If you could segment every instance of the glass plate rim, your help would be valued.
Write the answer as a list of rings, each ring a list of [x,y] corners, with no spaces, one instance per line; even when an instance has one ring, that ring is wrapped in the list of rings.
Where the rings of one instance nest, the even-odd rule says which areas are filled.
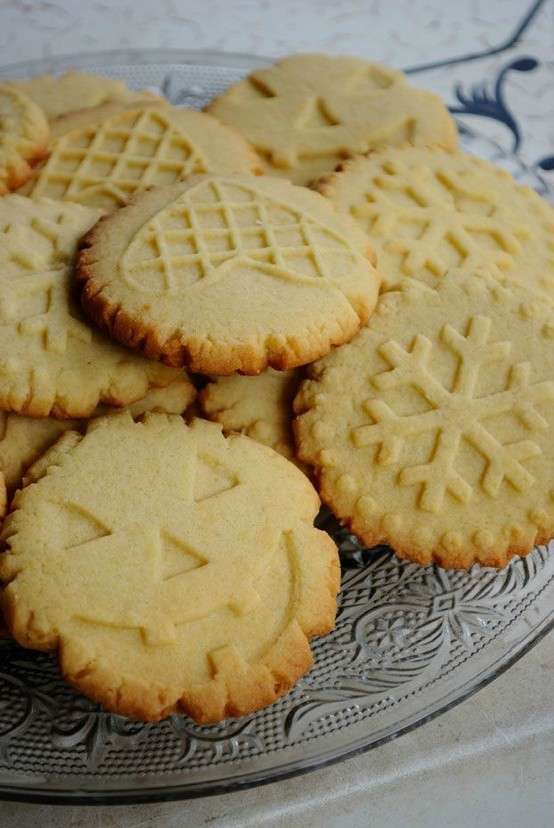
[[[56,72],[73,68],[79,69],[100,61],[107,66],[119,65],[118,63],[133,63],[145,65],[159,64],[175,65],[222,65],[246,68],[265,65],[278,58],[254,55],[246,53],[211,50],[183,50],[174,48],[160,49],[153,48],[137,49],[125,49],[103,50],[79,53],[71,53],[0,65],[0,77],[8,72],[20,70],[30,77],[41,72]]]
[[[370,751],[413,731],[453,709],[479,692],[506,672],[554,630],[554,608],[536,629],[533,639],[524,639],[510,656],[501,662],[495,670],[485,670],[485,675],[476,682],[453,691],[443,698],[445,703],[423,716],[420,711],[408,717],[404,725],[367,743],[361,743],[350,749],[333,755],[331,751],[312,761],[309,766],[299,766],[300,760],[287,764],[282,768],[273,768],[270,776],[264,771],[250,773],[238,779],[234,779],[163,787],[111,791],[67,789],[48,790],[44,788],[37,788],[0,785],[0,801],[13,801],[27,803],[65,805],[124,805],[169,802],[213,796],[236,792],[283,781],[326,768]]]

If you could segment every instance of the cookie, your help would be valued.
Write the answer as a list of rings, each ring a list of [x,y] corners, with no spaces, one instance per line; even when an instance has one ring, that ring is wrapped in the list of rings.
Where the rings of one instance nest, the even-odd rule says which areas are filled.
[[[0,199],[0,280],[15,282],[30,273],[54,270],[70,265],[74,260],[78,239],[103,215],[102,211],[66,204],[45,198],[33,200],[17,194],[11,194]]]
[[[12,194],[0,200],[0,409],[35,416],[88,417],[100,402],[117,405],[125,405],[143,397],[151,386],[164,386],[180,375],[176,371],[143,359],[103,337],[86,323],[73,295],[72,275],[73,261],[78,240],[98,219],[100,211],[43,199],[36,202]]]
[[[516,281],[533,287],[554,298],[554,210],[531,188],[518,185],[506,171],[474,156],[462,152],[450,153],[436,149],[416,148],[392,148],[346,162],[342,170],[317,183],[317,189],[332,201],[338,209],[352,216],[367,233],[377,252],[384,290],[395,289],[406,280],[416,279],[434,287],[450,269],[458,268],[469,271],[482,266],[502,280]]]
[[[349,340],[368,317],[376,302],[379,279],[369,260],[367,238],[351,219],[339,215],[321,195],[272,177],[237,176],[233,177],[207,176],[138,194],[132,203],[100,222],[82,241],[75,278],[82,282],[82,302],[89,315],[116,339],[170,365],[182,365],[203,374],[258,373],[269,366],[284,370],[302,365],[328,352],[332,346]]]
[[[144,99],[130,103],[111,101],[98,106],[75,110],[59,116],[50,121],[50,142],[54,143],[68,133],[99,125],[111,118],[125,112],[138,109],[158,109],[174,111],[167,102],[162,99],[156,100],[148,100]]]
[[[7,488],[4,480],[2,475],[0,473],[0,518],[3,518],[6,513],[7,509]],[[0,635],[3,635],[5,631],[4,630],[3,619],[2,614],[0,609]]]
[[[425,291],[415,285],[402,291],[384,294],[367,328],[349,345],[339,349],[312,368],[312,378],[303,385],[296,400],[295,428],[300,458],[314,466],[323,500],[368,545],[389,543],[399,556],[424,564],[435,562],[446,567],[467,568],[476,563],[502,568],[513,555],[524,555],[554,535],[554,311],[533,293],[516,286],[506,289],[485,274],[452,273],[442,279],[436,291]]]
[[[284,456],[294,461],[296,452],[292,432],[292,402],[297,392],[301,376],[300,370],[280,371],[269,369],[256,376],[235,375],[215,378],[202,389],[199,396],[202,411],[208,419],[222,424],[224,432],[240,432],[274,449]]]
[[[58,77],[44,75],[31,78],[6,82],[8,86],[26,95],[40,107],[49,119],[54,119],[64,114],[85,108],[94,107],[110,102],[129,103],[146,98],[159,99],[153,93],[143,90],[138,92],[130,89],[121,81],[75,71],[70,71]]]
[[[297,184],[305,184],[331,171],[346,157],[388,145],[399,145],[407,142],[416,145],[435,145],[450,149],[457,147],[457,129],[445,106],[435,94],[412,87],[401,72],[356,58],[306,54],[289,57],[266,69],[257,70],[212,102],[207,109],[222,121],[237,128],[257,150],[265,163],[265,172],[288,178]]]
[[[79,121],[88,123],[64,134],[54,143],[48,161],[37,170],[25,193],[33,198],[43,196],[55,199],[74,201],[87,206],[109,210],[120,206],[137,190],[157,185],[167,185],[192,174],[215,173],[256,173],[259,169],[259,159],[239,134],[204,113],[155,104],[120,110],[99,123],[96,115],[84,112]]]
[[[45,157],[48,153],[49,127],[43,112],[28,97],[4,84],[0,84],[0,196],[24,184],[32,174],[32,165]]]
[[[33,418],[0,411],[0,472],[3,476],[7,492],[11,496],[16,489],[20,487],[25,470],[33,463],[65,432],[71,430],[81,430],[87,427],[88,420],[65,419],[61,420],[49,417]],[[164,388],[153,389],[143,398],[127,407],[135,419],[149,411],[182,414],[193,401],[196,395],[195,388],[187,377],[183,377],[175,380]],[[109,413],[108,406],[100,406],[92,415],[96,416]]]
[[[177,378],[164,387],[151,389],[146,396],[127,406],[133,418],[138,418],[149,412],[157,412],[169,414],[184,414],[195,400],[196,396],[196,389],[189,378],[184,372],[180,372]],[[110,413],[111,409],[106,406],[96,411],[96,415]]]
[[[43,476],[17,494],[3,532],[9,550],[0,557],[0,576],[6,585],[2,595],[2,609],[11,632],[21,645],[41,650],[58,650],[61,672],[72,685],[113,712],[145,720],[157,720],[177,710],[188,714],[198,722],[212,722],[253,712],[281,696],[313,663],[308,638],[330,631],[334,623],[339,576],[337,549],[328,535],[312,526],[320,500],[307,478],[279,454],[241,435],[224,438],[218,425],[199,419],[188,427],[181,417],[149,413],[141,424],[124,414],[94,420],[84,435],[69,431],[40,462]]]

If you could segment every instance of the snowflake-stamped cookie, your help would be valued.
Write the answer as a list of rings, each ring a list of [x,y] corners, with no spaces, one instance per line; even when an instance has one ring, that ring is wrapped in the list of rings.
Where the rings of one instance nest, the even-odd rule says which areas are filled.
[[[82,306],[97,323],[119,341],[169,365],[182,365],[203,374],[228,375],[237,371],[255,375],[269,366],[282,370],[305,364],[327,353],[334,346],[350,340],[372,312],[377,299],[379,280],[366,236],[351,218],[340,215],[320,194],[268,176],[195,176],[181,183],[140,193],[126,206],[97,224],[82,242],[75,277],[82,282]]]
[[[482,267],[502,281],[529,285],[554,301],[554,209],[529,187],[519,185],[508,172],[482,159],[460,152],[447,152],[437,149],[403,147],[387,149],[346,162],[339,171],[317,182],[316,188],[333,202],[338,209],[354,218],[368,235],[376,251],[385,290],[395,289],[408,280],[416,279],[434,288],[448,271],[454,268],[470,271]]]
[[[202,723],[253,712],[281,696],[313,664],[309,638],[333,629],[339,578],[338,550],[328,535],[312,526],[320,501],[306,477],[276,452],[244,436],[223,437],[220,426],[200,419],[187,426],[181,417],[150,413],[138,424],[127,413],[93,421],[84,435],[69,431],[34,468],[34,483],[18,493],[3,531],[8,549],[1,557],[2,607],[12,635],[24,646],[42,650],[58,649],[61,671],[70,683],[114,712],[146,720],[157,720],[179,709]]]
[[[333,170],[344,158],[384,146],[401,144],[436,145],[452,150],[457,144],[457,131],[453,120],[438,95],[412,87],[400,71],[352,57],[335,57],[319,54],[301,54],[286,58],[266,69],[257,70],[212,102],[207,109],[219,119],[241,131],[263,158],[266,173],[285,177],[297,184],[305,184]]]
[[[400,556],[425,564],[434,561],[446,567],[467,568],[474,563],[502,567],[513,555],[529,553],[535,544],[546,542],[554,533],[554,314],[535,294],[518,287],[505,288],[485,275],[450,274],[433,293],[414,286],[384,295],[368,326],[351,342],[311,368],[312,378],[304,383],[294,404],[299,416],[295,423],[300,458],[314,466],[322,498],[369,545],[388,542]]]
[[[142,358],[110,341],[87,325],[73,296],[72,283],[72,266],[79,238],[99,219],[100,211],[45,199],[33,201],[18,195],[9,195],[0,200],[0,409],[34,416],[85,417],[91,415],[99,402],[123,406],[143,397],[151,387],[163,387],[178,377],[178,372]]]
[[[0,84],[0,196],[24,184],[32,174],[32,166],[48,155],[49,126],[44,113],[30,98],[4,84]]]

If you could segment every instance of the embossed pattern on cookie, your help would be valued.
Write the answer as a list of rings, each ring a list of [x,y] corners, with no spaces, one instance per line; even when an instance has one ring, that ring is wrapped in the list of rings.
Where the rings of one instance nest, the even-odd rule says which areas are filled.
[[[553,314],[531,294],[518,288],[505,289],[485,275],[451,274],[432,295],[414,287],[384,296],[368,326],[353,343],[314,366],[314,378],[304,384],[294,405],[301,415],[295,423],[300,457],[315,466],[323,497],[368,545],[386,541],[402,556],[424,563],[434,560],[445,566],[467,567],[475,562],[502,567],[513,554],[524,554],[550,537],[554,527],[554,486],[551,430],[554,423],[554,355],[551,346]],[[341,402],[345,386],[351,396],[348,406]]]
[[[101,216],[100,211],[43,199],[34,202],[16,194],[0,199],[0,394],[0,409],[37,416],[89,416],[100,401],[122,405],[144,396],[151,385],[165,386],[176,377],[176,371],[160,370],[161,366],[140,359],[98,335],[85,321],[73,297],[71,269],[79,237]]]
[[[60,202],[45,198],[33,200],[16,194],[0,199],[0,275],[4,277],[11,277],[14,283],[26,275],[58,269],[69,264],[75,255],[77,240],[103,213],[99,210],[86,209],[78,205],[66,205]]]
[[[47,156],[49,132],[48,123],[43,112],[30,98],[4,84],[0,84],[0,196],[24,184],[32,174],[32,165]]]
[[[98,419],[90,425],[85,436],[70,432],[40,461],[35,484],[18,494],[16,509],[7,519],[4,534],[10,549],[0,560],[0,574],[6,585],[1,601],[13,635],[26,646],[59,650],[61,670],[71,683],[115,712],[155,721],[178,708],[199,721],[214,721],[255,711],[285,692],[312,663],[308,637],[328,631],[334,623],[339,575],[337,549],[327,534],[312,526],[319,498],[305,477],[282,457],[244,436],[223,437],[219,426],[198,419],[188,428],[180,417],[150,414],[138,425],[127,415]]]
[[[76,276],[84,282],[82,298],[86,311],[116,338],[172,365],[183,364],[195,371],[211,374],[258,373],[269,364],[279,369],[296,367],[327,352],[332,345],[348,341],[375,306],[379,277],[371,265],[367,239],[351,219],[340,216],[318,194],[269,177],[223,177],[211,176],[141,194],[132,203],[99,224],[82,242]]]
[[[268,68],[256,71],[209,104],[207,109],[223,121],[239,129],[260,154],[265,163],[264,172],[285,177],[298,184],[305,184],[333,170],[344,158],[384,146],[411,143],[417,145],[438,145],[452,150],[457,144],[457,132],[453,121],[441,100],[434,94],[412,87],[401,72],[356,58],[304,54],[288,57]]]
[[[368,234],[376,250],[385,290],[396,289],[405,279],[417,279],[433,287],[452,268],[470,271],[483,266],[502,281],[515,281],[535,288],[554,299],[554,209],[530,188],[518,185],[506,171],[483,160],[461,152],[449,153],[437,149],[402,148],[385,150],[346,163],[342,170],[318,182],[316,187],[341,210],[351,215]]]
[[[102,120],[62,135],[56,142],[48,160],[41,168],[32,184],[25,192],[33,198],[43,196],[63,200],[75,201],[88,206],[112,209],[121,205],[138,189],[173,183],[188,175],[212,172],[256,172],[258,160],[246,143],[236,134],[207,115],[189,110],[174,110],[169,107],[145,106],[124,110]]]
[[[275,278],[300,279],[304,277],[332,278],[334,267],[345,269],[354,257],[338,232],[325,228],[310,216],[263,192],[255,183],[213,180],[198,195],[178,204],[156,217],[137,234],[124,254],[121,265],[123,278],[130,287],[147,292],[160,287],[158,281],[153,289],[143,277],[151,271],[159,275],[164,289],[170,293],[175,293],[211,275],[219,266],[232,259],[244,257],[272,266]]]

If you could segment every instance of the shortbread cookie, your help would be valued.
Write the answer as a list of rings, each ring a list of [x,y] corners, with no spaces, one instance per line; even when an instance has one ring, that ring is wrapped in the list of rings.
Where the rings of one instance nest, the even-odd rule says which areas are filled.
[[[513,555],[529,553],[535,544],[546,542],[554,533],[554,312],[533,294],[519,287],[506,289],[485,274],[470,276],[455,272],[443,278],[436,291],[425,291],[417,285],[383,295],[369,324],[353,342],[316,364],[294,403],[300,416],[295,422],[300,458],[314,465],[323,499],[369,545],[388,543],[401,556],[425,565],[433,561],[447,567],[467,568],[475,562],[502,568]]]
[[[226,434],[233,431],[242,433],[272,448],[289,459],[295,460],[295,449],[291,423],[292,417],[292,403],[297,392],[301,376],[300,370],[280,371],[269,369],[256,376],[235,375],[227,377],[219,377],[208,383],[200,393],[200,400],[202,411],[208,419],[221,423]]]
[[[250,141],[265,162],[266,172],[288,178],[298,184],[305,184],[333,170],[342,159],[383,146],[410,143],[416,145],[437,145],[451,150],[458,144],[456,127],[444,104],[435,94],[412,87],[401,72],[356,58],[308,54],[286,58],[267,69],[256,71],[211,103],[207,109],[222,121],[235,127]]]
[[[69,71],[61,76],[43,75],[28,79],[7,82],[10,87],[25,94],[41,108],[49,119],[54,119],[66,113],[85,108],[94,107],[113,101],[128,103],[146,98],[159,99],[153,93],[143,90],[138,92],[130,89],[121,81],[75,71]]]
[[[61,420],[49,417],[33,418],[0,411],[0,472],[3,476],[6,488],[9,495],[20,487],[25,470],[41,456],[65,431],[86,429],[88,420],[65,419]],[[147,412],[154,411],[179,414],[184,413],[196,396],[195,388],[185,374],[164,388],[153,389],[143,398],[127,407],[135,419]],[[110,413],[108,406],[101,406],[93,413],[93,417]]]
[[[177,378],[164,387],[151,389],[146,396],[127,406],[133,418],[138,418],[149,412],[156,412],[170,414],[184,414],[196,398],[196,389],[189,378],[184,372],[180,372]],[[113,409],[103,406],[97,410],[96,415],[110,413]]]
[[[437,149],[404,148],[386,150],[346,162],[342,170],[319,182],[316,187],[342,211],[351,215],[367,233],[376,250],[384,289],[395,289],[406,279],[417,279],[434,287],[450,269],[459,268],[469,271],[482,266],[503,280],[516,281],[536,288],[554,298],[554,210],[531,188],[518,185],[507,172],[481,159],[461,152],[449,153]]]
[[[38,273],[57,269],[70,265],[75,257],[77,243],[81,236],[103,215],[102,211],[59,202],[45,198],[33,200],[17,194],[11,194],[0,199],[0,279],[15,283],[22,277],[34,272]]]
[[[99,402],[118,405],[125,405],[143,397],[151,386],[165,386],[179,375],[176,371],[143,359],[111,342],[87,325],[73,297],[72,274],[73,259],[78,239],[100,217],[100,211],[41,199],[36,203],[14,194],[0,200],[0,409],[35,416],[89,417]]]
[[[31,183],[25,190],[26,195],[75,201],[88,206],[112,209],[124,204],[135,191],[156,185],[167,185],[192,174],[215,173],[255,173],[259,171],[259,159],[243,138],[236,132],[203,113],[153,104],[120,111],[99,123],[95,116],[84,113],[81,120],[89,123],[62,135],[55,143],[47,162],[38,169]]]
[[[101,124],[109,119],[128,111],[139,109],[158,109],[174,111],[167,102],[162,99],[156,100],[147,100],[143,99],[132,103],[110,102],[97,106],[77,110],[66,113],[50,121],[50,142],[54,143],[67,134],[76,130],[80,130]]]
[[[43,112],[28,97],[4,84],[0,84],[0,196],[24,184],[32,174],[32,165],[47,156],[49,133],[48,124]]]
[[[224,438],[218,425],[199,419],[188,427],[181,417],[151,414],[137,424],[126,414],[92,421],[85,436],[69,431],[39,463],[42,471],[35,484],[18,492],[3,532],[9,550],[1,556],[0,575],[6,585],[1,602],[10,631],[21,645],[42,650],[58,649],[61,670],[67,681],[114,712],[149,721],[181,710],[199,722],[212,722],[253,712],[280,697],[313,663],[308,638],[330,631],[334,623],[339,576],[337,549],[328,535],[312,526],[320,502],[308,479],[279,454],[241,435]]]
[[[321,195],[276,178],[245,176],[227,177],[211,176],[141,193],[128,205],[98,224],[83,240],[75,276],[83,283],[82,304],[95,321],[116,339],[170,365],[183,365],[204,374],[259,373],[268,365],[282,370],[307,363],[329,351],[332,346],[349,340],[367,319],[376,302],[379,279],[369,260],[367,238],[351,219],[339,215]]]

